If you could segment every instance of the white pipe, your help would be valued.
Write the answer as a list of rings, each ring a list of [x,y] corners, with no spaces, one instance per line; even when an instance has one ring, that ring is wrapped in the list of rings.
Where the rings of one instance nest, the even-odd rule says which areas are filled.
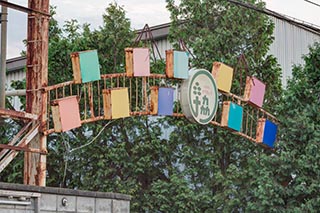
[[[6,74],[6,61],[7,41],[7,7],[2,6],[1,9],[1,54],[0,52],[1,56],[0,65],[1,63],[0,70],[0,108],[5,108],[5,94]],[[3,0],[6,1],[8,0]]]
[[[28,206],[26,205],[31,205],[31,202],[29,201],[18,201],[4,200],[0,200],[0,204],[15,205],[23,205]]]
[[[22,90],[10,90],[5,92],[5,95],[8,96],[25,96],[26,94],[26,90],[24,89],[20,89]]]

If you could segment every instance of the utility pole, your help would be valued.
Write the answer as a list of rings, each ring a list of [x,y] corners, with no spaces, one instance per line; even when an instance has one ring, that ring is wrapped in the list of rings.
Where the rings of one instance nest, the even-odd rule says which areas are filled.
[[[1,57],[0,64],[1,64],[0,69],[0,109],[3,108],[5,108],[5,94],[6,74],[6,59],[7,53],[6,55],[7,49],[7,7],[3,6],[1,6],[1,54],[0,52]],[[4,0],[6,1],[8,0]]]
[[[24,184],[31,185],[46,186],[46,154],[42,154],[47,152],[47,137],[42,133],[46,130],[47,112],[47,93],[41,89],[48,85],[48,41],[49,17],[36,13],[28,13],[27,52],[27,60],[26,97],[27,101],[26,106],[26,111],[29,113],[34,114],[39,116],[38,121],[33,124],[34,126],[40,124],[38,135],[28,144],[28,148],[33,148],[40,149],[43,153],[37,153],[25,152],[24,161]],[[28,8],[35,11],[38,11],[49,14],[49,0],[28,0]]]

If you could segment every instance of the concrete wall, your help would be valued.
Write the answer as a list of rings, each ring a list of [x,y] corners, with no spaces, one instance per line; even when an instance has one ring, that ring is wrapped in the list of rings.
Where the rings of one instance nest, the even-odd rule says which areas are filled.
[[[116,193],[108,193],[74,190],[58,188],[42,187],[30,186],[14,184],[0,183],[0,213],[58,213],[62,212],[89,213],[130,213],[130,196]]]

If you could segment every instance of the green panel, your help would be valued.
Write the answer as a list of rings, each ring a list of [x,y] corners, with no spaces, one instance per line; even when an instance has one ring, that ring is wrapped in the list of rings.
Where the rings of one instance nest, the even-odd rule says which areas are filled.
[[[228,121],[228,127],[237,131],[240,131],[242,126],[243,108],[240,106],[231,102],[230,105]]]
[[[188,53],[186,52],[178,51],[174,51],[174,62],[173,60],[174,66],[174,77],[177,78],[184,79],[188,79],[189,75],[188,74]]]
[[[93,50],[91,51],[87,51],[81,52],[79,53],[80,61],[80,66],[82,82],[83,83],[99,80],[100,80],[100,67],[99,63],[97,50]]]

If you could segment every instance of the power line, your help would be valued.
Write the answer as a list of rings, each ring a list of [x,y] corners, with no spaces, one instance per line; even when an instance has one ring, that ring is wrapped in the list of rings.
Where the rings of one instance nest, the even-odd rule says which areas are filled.
[[[309,0],[303,0],[305,1],[316,6],[320,7],[320,4],[318,4]]]
[[[33,13],[40,14],[44,16],[50,17],[51,15],[48,13],[47,13],[40,11],[36,10],[26,7],[16,4],[9,2],[6,1],[8,0],[0,0],[0,4],[1,6],[10,8],[16,10],[27,13],[31,14]]]
[[[279,13],[272,11],[268,9],[262,8],[262,9],[254,5],[239,1],[240,0],[226,0],[230,3],[249,9],[268,15],[274,17],[288,22],[292,24],[300,27],[306,30],[310,31],[319,35],[320,31],[319,28],[320,27],[313,24],[304,22],[305,21],[298,20],[298,19],[283,15]],[[304,0],[306,1],[308,0]]]

